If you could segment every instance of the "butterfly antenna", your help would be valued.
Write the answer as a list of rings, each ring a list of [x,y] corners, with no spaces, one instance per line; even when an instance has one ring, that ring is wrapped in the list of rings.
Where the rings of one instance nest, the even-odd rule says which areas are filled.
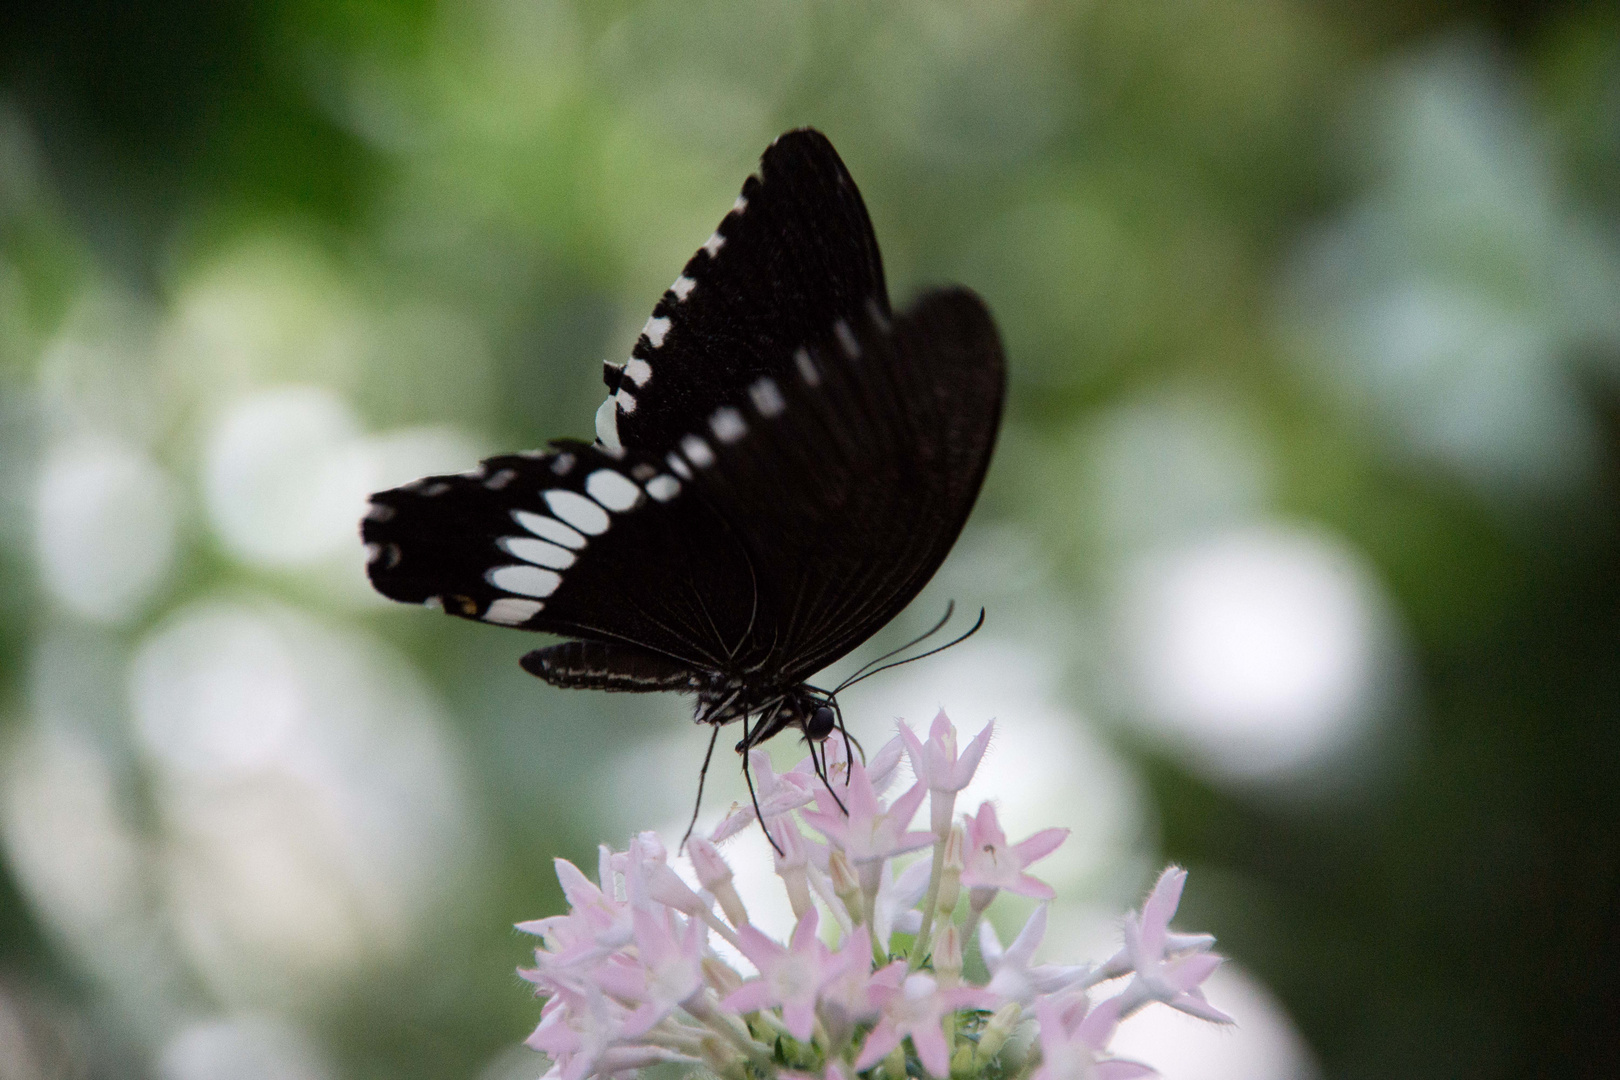
[[[683,850],[695,827],[701,807],[702,796],[707,773],[720,729],[720,725],[715,725],[711,736],[711,740],[701,767],[697,795],[691,820],[678,848],[677,853]]]
[[[878,673],[934,655],[959,644],[975,634],[982,626],[985,620],[985,611],[982,607],[978,618],[970,629],[953,640],[917,655],[883,665],[848,681],[840,689],[845,689]]]
[[[836,688],[829,696],[835,696],[844,689],[863,678],[869,669],[923,642],[943,628],[950,620],[954,611],[954,600],[949,600],[943,616],[935,625],[923,634],[900,646],[866,663]]]
[[[743,730],[742,746],[744,746],[743,757],[743,771],[757,819],[768,841],[779,856],[785,857],[785,852],[770,833],[759,804],[749,762],[748,749],[750,749],[748,724],[746,715],[742,718]]]

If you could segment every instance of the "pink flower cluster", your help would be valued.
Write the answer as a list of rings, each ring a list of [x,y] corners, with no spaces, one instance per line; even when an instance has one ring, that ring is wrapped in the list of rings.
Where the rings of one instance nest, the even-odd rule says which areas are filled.
[[[941,712],[924,742],[906,727],[867,764],[842,759],[837,738],[826,743],[837,799],[815,776],[810,759],[779,775],[761,750],[751,758],[766,826],[781,850],[773,858],[798,922],[786,943],[753,926],[717,844],[754,821],[753,806],[734,811],[708,838],[692,839],[688,852],[700,889],[691,888],[671,867],[669,852],[653,833],[641,833],[623,853],[601,847],[596,883],[564,859],[556,862],[569,913],[518,925],[541,939],[534,968],[520,972],[547,999],[529,1045],[552,1059],[548,1080],[626,1075],[643,1066],[671,1062],[700,1066],[727,1080],[766,1076],[901,1080],[918,1068],[935,1078],[1023,1074],[1030,1080],[1121,1080],[1153,1073],[1149,1066],[1109,1056],[1108,1044],[1119,1022],[1154,1001],[1220,1024],[1231,1020],[1208,1003],[1199,987],[1221,962],[1208,935],[1182,935],[1168,930],[1187,875],[1175,866],[1163,872],[1143,908],[1125,919],[1123,949],[1102,965],[1056,966],[1031,962],[1046,929],[1046,904],[1038,907],[1012,945],[1004,948],[982,913],[1002,890],[1049,901],[1054,891],[1026,870],[1065,840],[1068,830],[1048,829],[1010,845],[989,802],[957,821],[955,798],[971,779],[990,739],[990,724],[959,754],[955,729]],[[986,977],[981,985],[963,974],[969,942],[977,942]],[[916,781],[891,801],[884,800],[906,756]],[[715,938],[728,943],[754,970],[741,973],[715,951]],[[930,802],[929,830],[910,829],[925,797]],[[1099,986],[1129,979],[1115,994],[1097,1000]],[[836,934],[824,935],[823,919],[836,923]]]

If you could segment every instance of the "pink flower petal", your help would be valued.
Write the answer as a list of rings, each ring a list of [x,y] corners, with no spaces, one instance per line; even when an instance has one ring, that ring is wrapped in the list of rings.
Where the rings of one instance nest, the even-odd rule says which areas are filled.
[[[1050,900],[1055,898],[1055,891],[1051,886],[1028,874],[1020,874],[1015,884],[1006,887],[1009,892],[1042,900]]]
[[[1021,865],[1026,866],[1052,853],[1065,841],[1071,831],[1066,828],[1054,827],[1039,831],[1031,837],[1012,846],[1011,850],[1019,858]]]
[[[1142,910],[1141,916],[1143,944],[1150,951],[1162,950],[1168,926],[1179,904],[1186,878],[1186,871],[1176,866],[1169,866],[1162,872]]]
[[[788,952],[781,945],[750,924],[744,924],[737,931],[742,953],[762,972],[772,966]]]
[[[725,1008],[741,1014],[756,1012],[774,1003],[774,999],[770,987],[762,980],[755,980],[745,984],[725,997],[722,1003]]]
[[[856,1058],[854,1066],[857,1072],[865,1070],[881,1060],[900,1043],[902,1036],[896,1025],[886,1018],[878,1023],[867,1036],[860,1053]]]
[[[945,1078],[949,1076],[950,1053],[940,1023],[920,1025],[912,1029],[910,1034],[919,1059],[927,1071],[934,1077]]]
[[[795,1002],[784,1005],[782,1015],[784,1025],[797,1041],[809,1042],[812,1035],[815,1012],[813,1002]]]
[[[958,784],[958,789],[966,787],[973,777],[986,750],[993,733],[994,721],[988,721],[980,732],[970,743],[957,762],[954,778]]]

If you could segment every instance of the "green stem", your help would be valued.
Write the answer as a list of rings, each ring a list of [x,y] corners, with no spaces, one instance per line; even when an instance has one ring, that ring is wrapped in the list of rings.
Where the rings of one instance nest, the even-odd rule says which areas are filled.
[[[937,837],[933,850],[930,877],[924,903],[922,921],[910,955],[910,968],[914,971],[920,967],[926,957],[931,938],[937,900],[943,871],[947,837]]]

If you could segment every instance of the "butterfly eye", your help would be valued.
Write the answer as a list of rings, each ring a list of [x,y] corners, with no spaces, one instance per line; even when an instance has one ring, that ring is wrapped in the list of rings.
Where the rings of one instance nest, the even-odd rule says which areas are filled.
[[[807,739],[815,741],[822,741],[829,737],[835,727],[834,709],[824,705],[816,709],[809,720],[804,724],[804,734]]]

